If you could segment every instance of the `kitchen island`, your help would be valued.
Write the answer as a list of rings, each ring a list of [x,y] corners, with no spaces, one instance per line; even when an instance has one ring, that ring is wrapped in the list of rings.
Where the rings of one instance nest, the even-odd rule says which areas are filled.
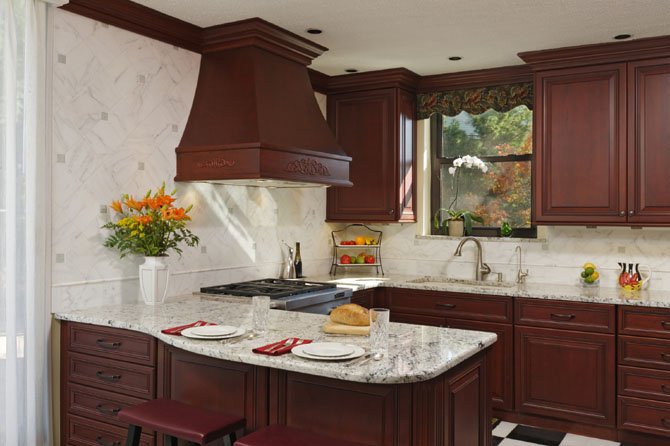
[[[343,342],[369,347],[366,337],[324,335],[320,329],[326,316],[271,310],[269,331],[263,336],[238,342],[201,341],[162,334],[161,329],[201,320],[249,328],[251,321],[251,305],[236,300],[184,297],[159,306],[121,305],[56,314],[62,322],[62,410],[63,442],[91,440],[109,442],[122,440],[124,426],[114,418],[119,407],[155,397],[164,397],[245,416],[249,431],[270,424],[279,423],[369,445],[488,445],[490,409],[487,370],[489,348],[496,340],[496,334],[407,324],[391,324],[389,354],[384,359],[360,365],[343,362],[324,362],[301,359],[291,354],[275,357],[252,353],[252,348],[290,337]],[[152,445],[155,440],[150,434],[143,436],[144,443]]]

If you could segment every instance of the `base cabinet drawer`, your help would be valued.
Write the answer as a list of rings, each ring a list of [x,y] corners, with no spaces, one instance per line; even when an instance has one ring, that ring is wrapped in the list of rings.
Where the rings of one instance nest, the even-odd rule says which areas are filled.
[[[70,382],[80,384],[144,399],[152,398],[155,393],[155,385],[154,368],[75,353],[67,352],[67,365]]]
[[[619,366],[618,381],[618,391],[619,395],[652,399],[660,401],[670,402],[670,371],[665,371],[633,367]]]
[[[145,365],[154,365],[156,356],[156,340],[151,336],[136,332],[121,329],[77,323],[68,323],[66,335],[67,348],[71,351],[105,357],[112,359],[132,362]]]
[[[619,308],[619,333],[626,335],[645,336],[670,339],[670,309],[624,306]]]
[[[619,428],[640,432],[670,437],[670,403],[653,401],[627,397],[619,397],[618,408],[619,418],[618,422]]]
[[[646,367],[666,370],[670,370],[670,340],[647,338],[624,336],[618,336],[619,360],[619,364],[641,367]]]
[[[66,425],[68,430],[68,445],[75,446],[121,446],[126,445],[127,429],[87,419],[72,415],[67,415]],[[154,446],[154,436],[142,432],[140,443],[141,446]]]
[[[517,298],[515,304],[515,324],[552,328],[560,328],[581,331],[607,333],[615,333],[615,319],[616,313],[614,305],[584,303],[580,302]]]
[[[71,414],[117,425],[121,427],[127,427],[127,423],[118,420],[117,415],[120,410],[126,407],[137,405],[146,400],[110,392],[94,388],[69,383],[67,393],[68,394],[63,396],[66,400],[65,404]]]

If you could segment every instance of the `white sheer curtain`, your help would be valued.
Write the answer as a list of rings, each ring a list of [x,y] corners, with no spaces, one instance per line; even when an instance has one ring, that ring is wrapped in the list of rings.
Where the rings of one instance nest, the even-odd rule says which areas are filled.
[[[0,0],[0,59],[2,63],[0,74],[0,325],[0,446],[51,445],[49,386],[49,346],[50,308],[48,296],[46,245],[48,214],[48,170],[46,93],[47,53],[47,17],[50,0]]]

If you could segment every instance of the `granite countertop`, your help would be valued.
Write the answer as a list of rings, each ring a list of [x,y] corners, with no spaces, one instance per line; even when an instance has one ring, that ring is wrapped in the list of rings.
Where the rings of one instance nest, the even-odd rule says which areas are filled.
[[[567,285],[531,283],[501,287],[442,282],[445,278],[424,276],[390,275],[382,276],[357,276],[353,275],[341,276],[310,276],[308,280],[330,282],[356,290],[386,287],[467,293],[520,297],[541,299],[579,301],[579,302],[613,304],[666,308],[670,308],[670,291],[654,290],[630,291],[626,292],[617,288],[597,287],[586,287]],[[430,280],[422,282],[425,278]]]
[[[425,381],[441,374],[494,343],[497,339],[495,334],[482,332],[396,323],[390,323],[389,354],[380,361],[371,360],[362,365],[334,362],[311,361],[289,354],[275,357],[253,353],[251,349],[290,337],[355,344],[369,350],[369,337],[324,334],[320,329],[328,316],[278,310],[271,310],[268,333],[260,337],[235,343],[228,341],[193,340],[184,337],[161,334],[162,329],[185,324],[200,320],[243,327],[247,329],[251,326],[251,305],[247,302],[242,303],[236,298],[211,299],[206,296],[178,296],[161,305],[149,306],[142,304],[108,306],[55,314],[56,319],[120,328],[146,333],[168,344],[187,351],[220,359],[357,382],[391,384]]]

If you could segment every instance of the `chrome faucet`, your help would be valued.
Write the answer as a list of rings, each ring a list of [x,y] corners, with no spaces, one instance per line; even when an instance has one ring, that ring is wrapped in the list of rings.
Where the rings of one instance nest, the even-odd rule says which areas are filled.
[[[524,272],[522,269],[522,253],[521,246],[517,244],[515,251],[518,252],[518,267],[517,278],[516,282],[519,284],[525,283],[525,280],[529,273],[527,268]]]
[[[483,257],[482,246],[479,240],[473,237],[464,237],[461,241],[455,251],[454,256],[462,256],[462,248],[465,243],[469,241],[473,241],[477,247],[475,263],[475,277],[477,281],[483,281],[486,275],[491,274],[491,268],[487,264],[483,262]]]

